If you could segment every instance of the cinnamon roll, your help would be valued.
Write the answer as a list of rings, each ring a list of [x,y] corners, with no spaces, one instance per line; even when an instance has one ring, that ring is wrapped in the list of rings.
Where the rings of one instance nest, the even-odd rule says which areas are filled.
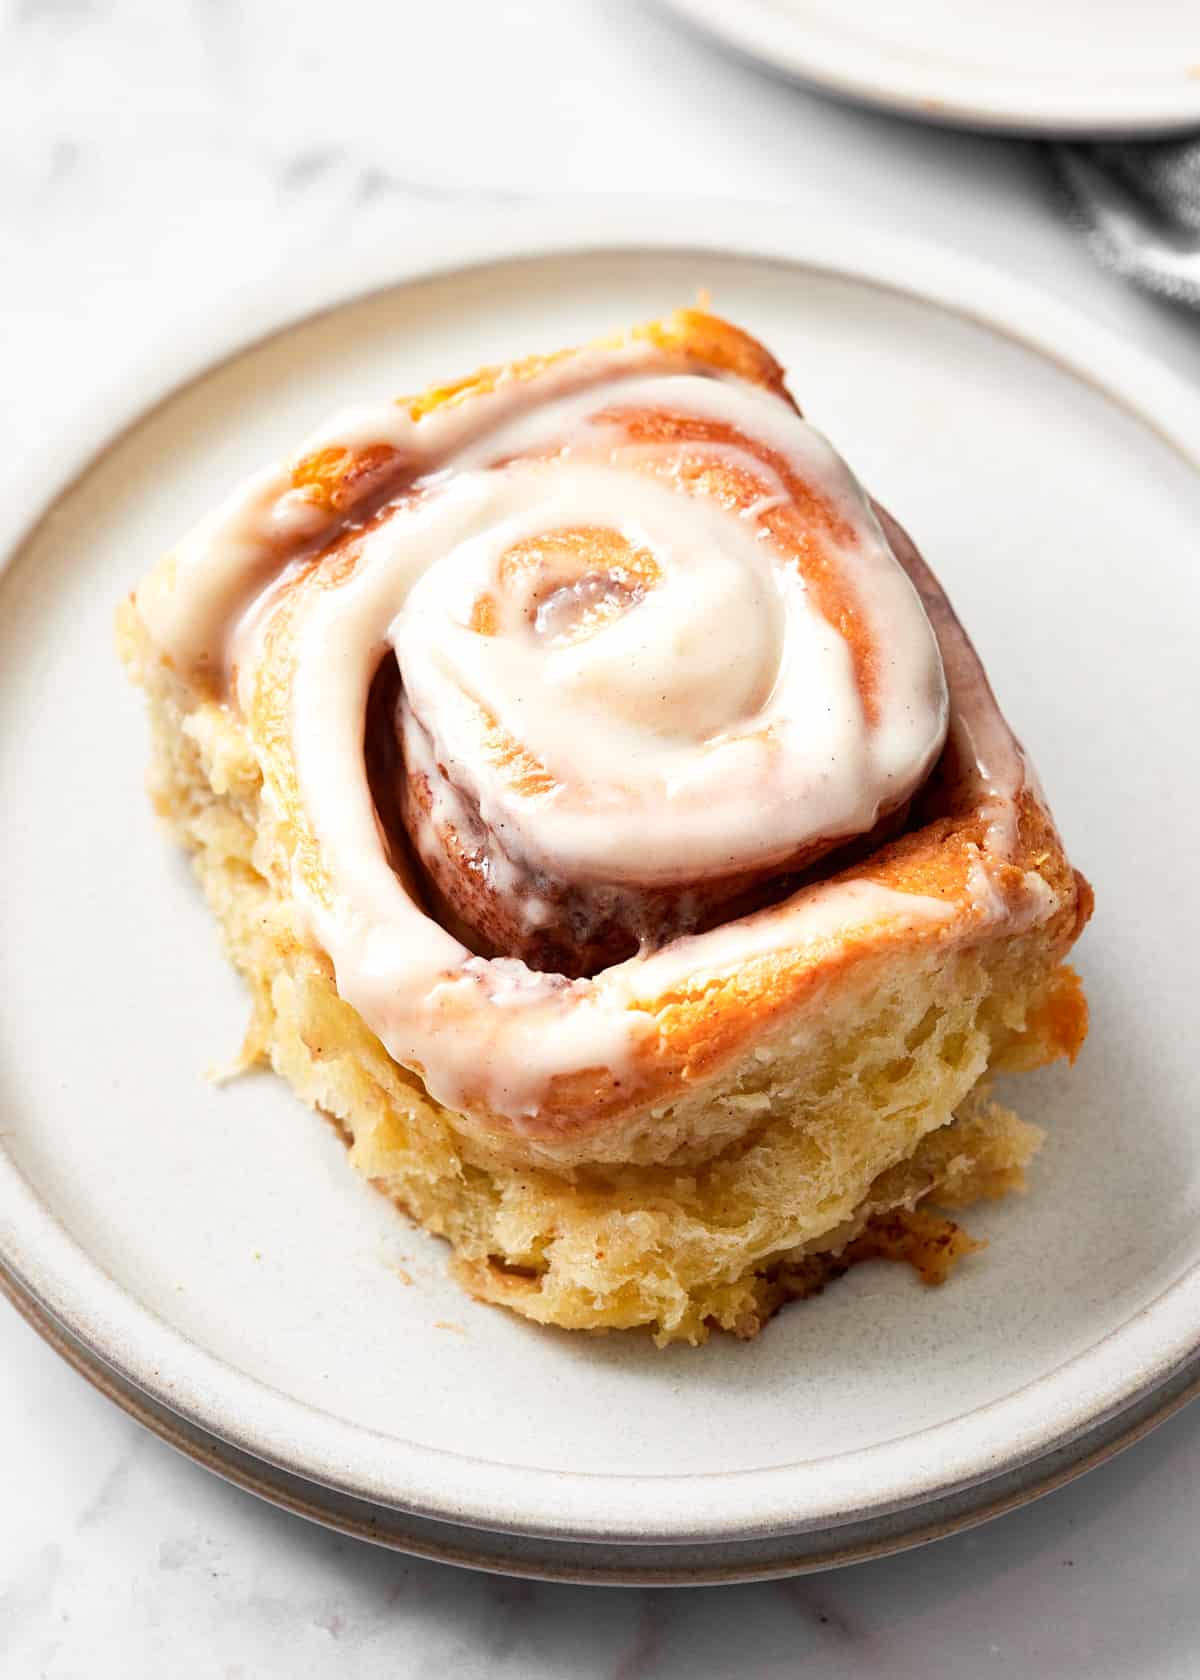
[[[688,311],[583,349],[515,362],[411,398],[338,415],[292,459],[251,479],[162,560],[119,612],[121,653],[150,700],[154,799],[194,861],[254,1002],[243,1062],[267,1061],[348,1134],[354,1163],[414,1218],[452,1243],[456,1273],[473,1294],[565,1328],[650,1327],[660,1341],[702,1341],[713,1326],[751,1335],[780,1302],[869,1254],[910,1257],[931,1281],[974,1244],[937,1210],[1018,1187],[1041,1134],[987,1097],[989,1075],[1076,1054],[1087,1027],[1081,988],[1062,960],[1090,914],[1091,890],[1069,864],[1035,778],[942,591],[909,539],[793,404],[776,361],[749,335],[707,314]]]

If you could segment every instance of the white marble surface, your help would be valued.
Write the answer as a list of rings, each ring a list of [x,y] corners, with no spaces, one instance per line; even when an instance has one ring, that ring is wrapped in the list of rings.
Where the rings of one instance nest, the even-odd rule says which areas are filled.
[[[677,194],[778,203],[781,217],[871,220],[965,248],[1026,275],[1200,380],[1200,322],[1130,293],[1097,270],[1055,214],[1037,152],[1017,144],[962,138],[835,106],[727,61],[636,0],[441,0],[437,6],[342,0],[0,0],[0,482],[20,489],[23,461],[44,450],[67,414],[88,406],[229,295],[337,248],[419,238],[420,218],[548,194]],[[394,1557],[316,1530],[216,1481],[128,1422],[57,1361],[13,1314],[0,1310],[0,1673],[7,1677],[380,1676],[642,1677],[1000,1675],[1184,1680],[1200,1671],[1200,1600],[1194,1588],[1200,1407],[1176,1419],[1115,1463],[1030,1509],[917,1554],[783,1585],[649,1594],[523,1585]]]

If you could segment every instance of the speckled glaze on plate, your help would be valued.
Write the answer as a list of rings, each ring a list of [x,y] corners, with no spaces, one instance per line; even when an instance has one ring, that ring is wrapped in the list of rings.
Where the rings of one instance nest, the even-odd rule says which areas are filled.
[[[1199,908],[1189,845],[1200,807],[1189,765],[1196,717],[1200,402],[1166,372],[1025,289],[934,253],[843,230],[791,233],[774,213],[603,207],[430,233],[405,261],[392,252],[370,271],[311,278],[194,347],[139,390],[142,412],[115,405],[28,485],[38,522],[18,521],[0,591],[0,872],[6,899],[0,957],[0,1257],[20,1288],[124,1381],[205,1435],[338,1496],[430,1521],[587,1544],[726,1546],[893,1522],[934,1499],[989,1505],[986,1482],[1063,1452],[1176,1377],[1200,1344],[1200,1156],[1188,1045],[1200,954],[1183,934]],[[1079,1065],[1021,1079],[1019,1107],[1051,1131],[1030,1195],[971,1215],[994,1246],[942,1292],[926,1292],[897,1268],[864,1267],[816,1302],[785,1312],[757,1342],[657,1352],[640,1337],[588,1338],[541,1330],[465,1299],[444,1276],[444,1253],[352,1175],[335,1134],[267,1076],[216,1089],[203,1077],[239,1040],[246,1004],[185,866],[156,830],[142,795],[145,730],[110,650],[111,605],[157,551],[250,465],[286,449],[332,406],[658,313],[702,287],[782,356],[801,402],[918,537],[974,634],[1010,718],[1032,749],[1070,847],[1096,884],[1100,909],[1079,953],[1094,1007],[1093,1038]]]
[[[1082,137],[1149,136],[1200,127],[1200,42],[1194,0],[1143,0],[1137,7],[1083,0],[1007,0],[1003,6],[948,0],[908,0],[902,7],[885,0],[755,0],[663,0],[677,15],[732,49],[784,75],[843,97],[930,122],[1018,133]]]

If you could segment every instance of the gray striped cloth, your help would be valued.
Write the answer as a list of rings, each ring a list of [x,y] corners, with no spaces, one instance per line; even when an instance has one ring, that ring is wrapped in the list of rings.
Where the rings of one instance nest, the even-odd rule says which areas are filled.
[[[1050,161],[1063,189],[1071,216],[1100,261],[1122,276],[1178,303],[1200,309],[1200,137],[1158,142],[1050,146]]]

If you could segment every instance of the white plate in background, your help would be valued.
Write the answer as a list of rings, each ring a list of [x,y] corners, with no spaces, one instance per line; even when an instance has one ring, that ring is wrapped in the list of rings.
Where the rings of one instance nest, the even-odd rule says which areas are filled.
[[[1058,1453],[1180,1372],[1200,1344],[1200,1159],[1192,1049],[1200,887],[1193,864],[1199,610],[1200,402],[1167,374],[1033,293],[940,254],[848,231],[783,231],[776,213],[595,207],[577,218],[543,212],[426,236],[365,272],[307,281],[158,374],[167,397],[131,421],[114,406],[91,432],[90,462],[58,492],[0,580],[0,1257],[20,1286],[125,1379],[209,1434],[305,1480],[440,1522],[592,1542],[716,1544],[876,1522]],[[784,1312],[757,1341],[658,1352],[640,1336],[585,1337],[544,1330],[464,1298],[444,1276],[444,1253],[352,1174],[334,1133],[266,1075],[218,1091],[203,1076],[239,1041],[246,1005],[186,866],[156,829],[141,792],[146,730],[111,650],[111,607],[161,549],[247,469],[288,449],[331,408],[661,313],[704,288],[784,360],[801,403],[923,545],[974,635],[1009,716],[1033,752],[1071,850],[1097,886],[1098,914],[1079,951],[1095,1021],[1081,1064],[1017,1081],[1018,1107],[1051,1132],[1028,1197],[969,1214],[994,1245],[942,1291],[925,1291],[900,1267],[863,1267],[818,1300]]]
[[[1200,128],[1200,13],[1194,0],[1037,0],[817,0],[665,0],[677,14],[730,47],[786,75],[839,95],[928,121],[1013,132],[1081,136],[1150,135]]]

